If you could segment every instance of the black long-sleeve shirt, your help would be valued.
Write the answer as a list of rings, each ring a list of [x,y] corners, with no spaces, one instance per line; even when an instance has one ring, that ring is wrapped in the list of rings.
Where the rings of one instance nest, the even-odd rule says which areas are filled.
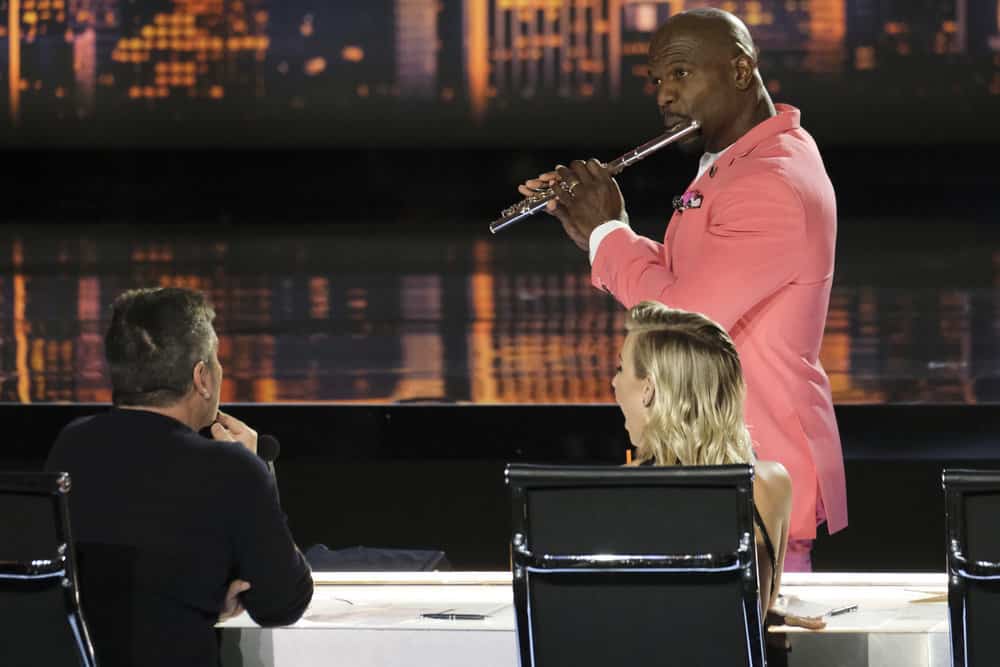
[[[240,598],[251,617],[262,626],[290,624],[299,619],[312,598],[313,586],[310,569],[292,539],[278,501],[275,481],[264,463],[241,444],[209,440],[170,417],[143,410],[115,409],[72,423],[61,432],[46,461],[46,470],[69,472],[72,483],[69,499],[71,529],[79,561],[81,602],[101,667],[122,665],[215,667],[219,663],[218,640],[214,629],[229,583],[239,577],[252,585]]]

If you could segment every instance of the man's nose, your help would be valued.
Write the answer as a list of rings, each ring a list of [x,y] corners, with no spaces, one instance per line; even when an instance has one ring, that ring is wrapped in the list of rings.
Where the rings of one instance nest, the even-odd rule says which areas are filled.
[[[656,93],[656,98],[659,109],[663,112],[668,111],[670,106],[674,103],[676,95],[674,90],[666,85],[665,83],[661,83],[658,87]]]

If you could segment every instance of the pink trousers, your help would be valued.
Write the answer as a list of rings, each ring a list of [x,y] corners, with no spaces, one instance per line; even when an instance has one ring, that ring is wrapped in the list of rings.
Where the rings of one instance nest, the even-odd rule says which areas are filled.
[[[783,568],[785,572],[812,572],[811,552],[815,540],[804,539],[789,539]]]
[[[812,567],[811,553],[814,545],[814,539],[789,539],[784,564],[783,570],[787,572],[812,572]],[[817,525],[825,523],[826,519],[825,510],[823,506],[821,493],[817,487],[817,505],[816,509]]]

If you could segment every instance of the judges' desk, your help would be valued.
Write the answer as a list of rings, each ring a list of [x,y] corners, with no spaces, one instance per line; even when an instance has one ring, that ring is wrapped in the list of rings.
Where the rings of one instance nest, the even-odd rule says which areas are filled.
[[[431,573],[315,573],[315,597],[302,619],[291,627],[264,629],[257,626],[244,614],[222,624],[223,664],[227,667],[308,667],[340,664],[353,666],[448,667],[512,667],[518,664],[510,574],[471,572]],[[793,611],[805,616],[857,605],[855,610],[826,617],[827,627],[820,631],[780,626],[772,631],[787,632],[792,646],[788,665],[818,667],[947,667],[950,663],[945,574],[804,574],[788,573],[783,576],[782,593]],[[452,615],[472,615],[478,618],[457,618]],[[423,614],[438,614],[440,618],[427,618]]]
[[[518,664],[510,572],[330,573],[314,572],[315,590],[313,600],[301,620],[291,627],[259,629],[245,613],[222,624],[222,660],[224,667],[246,666],[328,667],[335,664],[356,667],[392,666],[481,667],[511,667]],[[449,614],[478,615],[483,619],[450,618]],[[424,614],[441,614],[443,618],[425,618]]]
[[[791,611],[820,612],[858,607],[852,611],[824,617],[827,626],[819,631],[793,627],[772,627],[771,632],[787,632],[791,645],[789,667],[811,665],[817,667],[851,666],[868,667],[951,667],[947,596],[947,576],[943,573],[920,574],[910,573],[787,573],[782,576],[781,597],[789,599]]]

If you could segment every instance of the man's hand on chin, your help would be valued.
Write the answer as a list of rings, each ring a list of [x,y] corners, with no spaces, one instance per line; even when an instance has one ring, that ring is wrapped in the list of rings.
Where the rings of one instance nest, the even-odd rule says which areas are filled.
[[[211,426],[211,434],[214,439],[222,441],[234,441],[242,443],[248,450],[255,454],[257,453],[257,445],[258,435],[256,431],[240,420],[219,410],[216,420]]]

